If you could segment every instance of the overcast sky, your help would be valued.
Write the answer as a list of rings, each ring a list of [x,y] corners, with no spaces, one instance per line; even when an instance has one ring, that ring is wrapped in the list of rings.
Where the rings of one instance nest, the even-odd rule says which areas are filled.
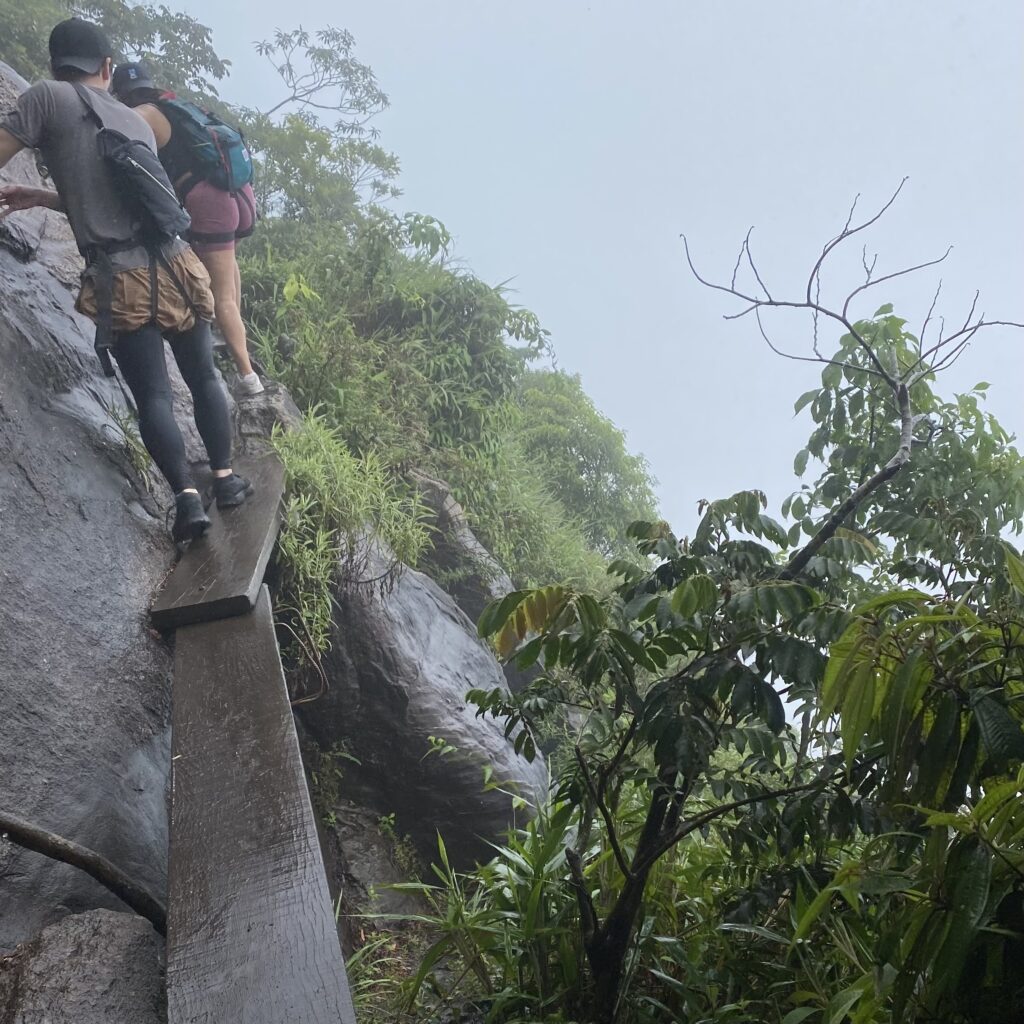
[[[726,323],[729,297],[703,289],[687,273],[679,236],[684,230],[705,272],[726,278],[749,225],[763,272],[777,296],[798,295],[821,244],[841,227],[854,194],[871,213],[909,176],[901,200],[866,239],[882,273],[954,250],[943,268],[943,313],[962,320],[976,287],[990,318],[1024,320],[1024,5],[1018,0],[642,0],[614,3],[589,0],[380,0],[348,6],[316,0],[246,0],[243,14],[235,0],[188,0],[185,8],[214,29],[215,47],[235,64],[222,96],[257,107],[279,98],[272,77],[250,46],[275,28],[341,26],[356,35],[358,57],[373,67],[392,104],[378,120],[383,143],[402,160],[400,208],[433,214],[456,235],[458,255],[492,284],[511,279],[515,301],[535,311],[550,331],[560,367],[581,374],[587,391],[651,463],[665,515],[681,534],[693,530],[696,500],[760,486],[774,509],[795,486],[791,460],[811,428],[792,414],[793,400],[817,381],[814,367],[781,361],[766,350],[752,322]],[[949,391],[992,380],[989,405],[1009,430],[1024,433],[1024,333],[996,328],[979,338],[941,385]],[[855,313],[866,316],[887,300],[914,325],[922,320],[941,272],[930,270],[913,282],[871,292]],[[858,284],[859,247],[824,276],[825,300]],[[779,339],[795,351],[809,347],[809,323],[779,319]]]

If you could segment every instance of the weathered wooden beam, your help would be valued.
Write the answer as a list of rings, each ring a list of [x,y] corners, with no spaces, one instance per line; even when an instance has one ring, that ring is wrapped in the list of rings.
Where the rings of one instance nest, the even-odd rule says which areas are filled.
[[[169,577],[151,610],[151,620],[157,628],[167,630],[191,623],[207,621],[247,613],[254,607],[280,525],[281,503],[284,487],[284,470],[276,455],[269,454],[237,466],[237,471],[251,480],[255,489],[253,496],[241,506],[225,510],[210,508],[211,527],[203,538],[191,544]]]
[[[171,843],[170,848],[167,956],[168,1023],[180,1024],[354,1024],[355,1019],[273,625],[269,596],[264,586],[252,614],[184,627],[177,631],[173,690]]]

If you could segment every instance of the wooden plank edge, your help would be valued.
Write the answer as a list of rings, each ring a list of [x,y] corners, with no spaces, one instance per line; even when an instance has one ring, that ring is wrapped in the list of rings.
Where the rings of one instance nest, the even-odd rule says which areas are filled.
[[[254,569],[246,595],[235,595],[209,602],[183,606],[152,607],[150,611],[150,623],[159,630],[168,631],[184,626],[247,614],[255,608],[267,567],[279,534],[283,518],[282,507],[280,501],[275,520],[265,534],[262,548],[254,564]],[[233,511],[244,511],[244,505]]]

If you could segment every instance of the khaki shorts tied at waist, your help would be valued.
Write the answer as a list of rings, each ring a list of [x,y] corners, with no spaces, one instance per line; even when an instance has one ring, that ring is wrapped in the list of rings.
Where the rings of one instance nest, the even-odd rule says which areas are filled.
[[[213,320],[214,305],[208,272],[191,248],[187,248],[167,259],[181,288],[175,282],[161,263],[157,262],[157,311],[155,322],[159,330],[176,333],[188,330],[195,325],[196,317],[182,293],[183,289],[202,320]],[[148,266],[114,272],[112,295],[112,325],[115,333],[135,332],[153,321],[150,293],[150,270]],[[98,317],[92,272],[88,267],[82,276],[82,284],[75,309],[95,321]]]

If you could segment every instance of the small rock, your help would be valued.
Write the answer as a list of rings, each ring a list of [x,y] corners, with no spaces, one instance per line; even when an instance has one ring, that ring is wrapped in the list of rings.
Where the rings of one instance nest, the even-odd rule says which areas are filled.
[[[163,942],[146,920],[138,916],[103,910],[69,916],[43,930],[36,938],[19,946],[13,954],[0,960],[0,1019],[6,1024],[164,1024],[166,1017],[163,993]]]

